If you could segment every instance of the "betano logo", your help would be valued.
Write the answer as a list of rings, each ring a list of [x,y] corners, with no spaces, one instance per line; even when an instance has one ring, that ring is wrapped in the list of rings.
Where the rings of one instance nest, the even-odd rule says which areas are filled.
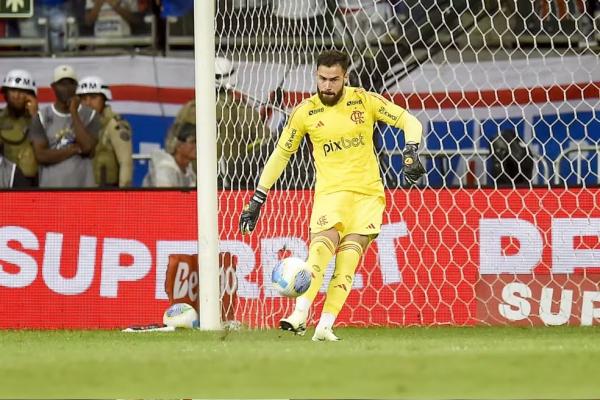
[[[291,149],[293,146],[294,139],[296,135],[297,131],[296,129],[292,128],[290,132],[290,134],[287,141],[286,140],[285,146],[287,149]]]
[[[323,147],[324,154],[326,157],[328,153],[333,152],[339,151],[350,148],[354,147],[358,147],[362,145],[366,145],[364,141],[364,137],[361,133],[358,137],[354,137],[350,139],[347,139],[343,136],[338,139],[340,140],[334,141],[330,140],[329,142],[324,144]]]

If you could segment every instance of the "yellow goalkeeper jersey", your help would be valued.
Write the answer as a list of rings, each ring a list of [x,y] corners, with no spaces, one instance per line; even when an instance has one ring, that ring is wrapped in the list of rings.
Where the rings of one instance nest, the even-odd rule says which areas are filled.
[[[421,143],[422,127],[418,120],[404,109],[377,94],[353,87],[345,87],[343,97],[333,106],[325,106],[316,95],[304,100],[293,112],[278,141],[277,147],[264,168],[259,185],[267,189],[271,187],[281,174],[291,155],[297,151],[304,136],[308,135],[312,143],[316,172],[316,182],[315,195],[332,193],[346,190],[371,195],[384,195],[383,187],[373,141],[375,121],[380,121],[404,130],[407,142]]]

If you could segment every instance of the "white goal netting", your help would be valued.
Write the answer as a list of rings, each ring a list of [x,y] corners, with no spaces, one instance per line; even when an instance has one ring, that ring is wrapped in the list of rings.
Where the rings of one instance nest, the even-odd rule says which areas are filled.
[[[237,274],[237,300],[229,306],[236,319],[255,327],[270,327],[293,309],[292,301],[277,296],[270,286],[269,276],[276,261],[288,254],[306,258],[314,177],[309,144],[305,142],[270,195],[260,224],[250,238],[239,235],[236,222],[243,204],[249,200],[257,178],[292,108],[315,91],[315,58],[320,51],[333,48],[347,51],[352,56],[351,83],[388,97],[417,116],[425,129],[420,154],[428,172],[417,188],[407,189],[401,169],[402,132],[382,125],[376,131],[382,178],[386,186],[387,204],[382,231],[357,270],[354,288],[338,321],[350,325],[379,325],[509,323],[561,325],[566,323],[588,325],[600,318],[593,302],[600,301],[600,209],[598,205],[600,120],[600,95],[599,22],[597,1],[543,0],[488,1],[382,0],[221,0],[216,3],[217,55],[233,61],[236,71],[229,77],[232,90],[219,92],[220,221],[221,251],[230,255]],[[330,270],[313,309],[312,320],[318,318]]]

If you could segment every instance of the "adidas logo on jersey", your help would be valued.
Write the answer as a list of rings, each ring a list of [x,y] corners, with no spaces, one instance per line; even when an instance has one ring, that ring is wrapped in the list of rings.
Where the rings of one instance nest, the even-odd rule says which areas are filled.
[[[324,126],[324,123],[323,122],[319,120],[315,127],[315,128],[319,128]]]
[[[364,138],[362,134],[358,136],[351,139],[346,139],[345,137],[341,137],[338,141],[331,141],[331,140],[327,143],[323,145],[324,156],[326,156],[331,152],[342,151],[340,150],[348,149],[354,147],[358,147],[362,145],[366,145]]]

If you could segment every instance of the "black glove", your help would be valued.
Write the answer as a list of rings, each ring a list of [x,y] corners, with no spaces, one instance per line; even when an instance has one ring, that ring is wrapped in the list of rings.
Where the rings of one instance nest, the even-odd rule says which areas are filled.
[[[420,161],[417,152],[418,148],[418,144],[412,143],[407,143],[404,148],[403,153],[403,165],[404,175],[407,181],[411,184],[416,184],[418,180],[425,172],[425,170]]]
[[[267,197],[267,194],[257,189],[254,194],[250,202],[244,208],[241,214],[239,224],[239,228],[242,234],[250,233],[254,230],[260,215],[260,210],[262,206],[265,202]]]

